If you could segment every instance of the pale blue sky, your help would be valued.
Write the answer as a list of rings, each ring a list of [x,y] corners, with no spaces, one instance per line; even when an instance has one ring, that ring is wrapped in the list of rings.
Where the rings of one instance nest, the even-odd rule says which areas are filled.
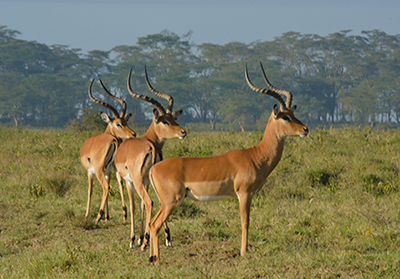
[[[256,0],[185,0],[155,0],[51,0],[0,0],[0,24],[21,32],[20,39],[37,41],[48,45],[59,44],[81,49],[85,52],[92,50],[109,50],[118,45],[134,45],[139,37],[157,33],[167,29],[180,35],[193,31],[192,41],[198,45],[204,43],[224,44],[235,41],[247,43],[258,41],[270,41],[288,31],[295,31],[304,34],[317,34],[323,36],[342,30],[352,29],[354,34],[361,34],[362,30],[380,29],[390,35],[400,34],[400,0],[268,0],[264,1]]]

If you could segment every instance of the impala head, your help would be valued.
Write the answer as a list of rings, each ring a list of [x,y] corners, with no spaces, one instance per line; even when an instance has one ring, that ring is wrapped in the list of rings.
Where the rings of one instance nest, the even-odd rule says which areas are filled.
[[[245,77],[248,84],[250,88],[254,91],[258,93],[265,94],[269,95],[275,98],[279,102],[279,107],[275,105],[272,112],[269,122],[275,126],[275,129],[279,135],[283,137],[290,136],[298,136],[303,137],[307,136],[309,131],[307,127],[299,120],[294,116],[294,112],[297,106],[296,105],[292,106],[291,104],[292,100],[292,94],[288,91],[275,88],[268,80],[266,76],[265,72],[261,63],[260,63],[264,79],[269,89],[264,89],[255,87],[251,82],[249,78],[247,68],[247,64],[245,70]],[[286,101],[285,103],[281,95],[286,96]]]
[[[163,93],[158,92],[153,88],[148,79],[146,67],[145,68],[145,77],[147,85],[151,92],[157,96],[164,99],[168,101],[168,106],[167,110],[156,100],[147,96],[141,95],[133,92],[132,88],[131,90],[130,80],[132,69],[130,71],[127,80],[127,87],[129,92],[132,97],[142,100],[146,101],[152,104],[157,108],[153,110],[153,118],[152,125],[154,130],[156,134],[160,136],[164,139],[173,138],[178,138],[182,139],[186,136],[186,132],[176,121],[182,113],[182,110],[177,111],[173,112],[173,99],[170,95]]]
[[[104,85],[100,79],[100,81],[103,88],[107,95],[114,100],[119,102],[122,106],[122,110],[119,115],[115,108],[108,104],[101,101],[95,99],[92,95],[91,89],[94,79],[93,79],[89,87],[88,94],[91,101],[108,109],[113,113],[114,117],[111,117],[105,113],[101,111],[101,116],[102,120],[108,124],[106,129],[106,133],[110,133],[116,137],[122,139],[132,138],[136,137],[136,133],[128,126],[127,122],[131,116],[131,114],[126,115],[126,102],[123,100],[111,94]]]
[[[280,135],[284,137],[289,136],[298,136],[303,137],[307,136],[309,131],[307,127],[299,120],[294,116],[294,112],[296,108],[296,104],[292,108],[281,111],[277,105],[275,105],[272,113],[270,121],[273,121],[276,126],[276,129]]]
[[[156,131],[158,135],[163,135],[164,140],[165,139],[172,138],[176,138],[183,139],[186,135],[186,131],[182,128],[180,126],[176,121],[178,119],[182,112],[182,110],[176,111],[177,112],[168,113],[161,115],[159,111],[157,109],[153,109],[153,122],[154,128]]]

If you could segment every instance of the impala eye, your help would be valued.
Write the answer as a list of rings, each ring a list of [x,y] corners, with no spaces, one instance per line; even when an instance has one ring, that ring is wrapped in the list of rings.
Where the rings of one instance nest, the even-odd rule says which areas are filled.
[[[119,128],[122,128],[123,127],[122,124],[118,123],[115,125]]]
[[[293,120],[289,117],[291,116],[285,115],[281,118],[286,121],[290,122]]]
[[[170,125],[170,124],[167,120],[163,120],[162,123],[166,125]]]

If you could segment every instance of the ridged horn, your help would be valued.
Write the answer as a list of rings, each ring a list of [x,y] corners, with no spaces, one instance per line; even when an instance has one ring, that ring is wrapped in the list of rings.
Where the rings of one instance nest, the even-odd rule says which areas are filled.
[[[89,87],[88,92],[89,97],[93,103],[100,105],[110,110],[114,115],[114,117],[118,117],[118,113],[116,109],[110,105],[106,103],[99,100],[96,100],[92,95],[91,89],[92,87],[93,82],[94,84],[95,79],[93,79]],[[105,88],[103,84],[102,83],[104,89]],[[101,80],[100,81],[101,83]]]
[[[271,84],[267,78],[267,77],[264,70],[262,63],[260,61],[260,64],[262,71],[264,79],[266,83],[269,88],[277,93],[286,97],[286,106],[287,108],[291,108],[292,98],[292,94],[288,91],[279,89],[275,87]]]
[[[172,112],[173,110],[173,104],[174,102],[172,96],[171,96],[167,94],[156,91],[152,86],[149,81],[148,78],[146,66],[145,67],[145,77],[147,85],[150,91],[157,96],[164,99],[168,101],[168,107],[166,111],[168,114]]]
[[[133,91],[131,87],[130,81],[131,77],[132,68],[131,68],[128,75],[127,82],[127,86],[129,94],[134,98],[148,102],[154,105],[159,111],[161,115],[165,115],[166,113],[165,109],[163,107],[159,102],[154,99],[150,97],[135,93]]]
[[[250,80],[248,74],[247,65],[246,63],[245,72],[245,76],[248,86],[254,91],[258,93],[265,94],[269,95],[273,97],[278,101],[281,111],[285,110],[286,108],[285,102],[284,101],[282,97],[277,93],[276,92],[269,89],[258,88],[253,85]]]
[[[100,82],[103,88],[107,95],[115,101],[119,102],[122,106],[122,110],[120,114],[120,118],[123,118],[125,115],[127,107],[126,102],[122,99],[115,96],[109,92],[107,88],[106,88],[101,80],[100,81]]]

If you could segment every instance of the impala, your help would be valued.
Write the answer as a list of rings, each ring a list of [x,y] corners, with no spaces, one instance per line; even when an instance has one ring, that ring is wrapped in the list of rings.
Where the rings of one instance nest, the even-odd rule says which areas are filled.
[[[182,109],[173,113],[173,99],[170,95],[158,92],[151,85],[148,79],[146,67],[145,70],[145,77],[147,85],[151,92],[157,96],[167,100],[168,104],[167,110],[157,101],[149,97],[134,93],[130,85],[131,70],[129,73],[127,80],[128,91],[132,97],[149,102],[156,107],[153,112],[153,116],[152,123],[143,137],[125,140],[118,149],[115,158],[115,165],[118,172],[125,179],[127,188],[130,205],[131,221],[130,247],[133,248],[135,239],[134,226],[134,187],[141,199],[141,227],[140,238],[138,242],[142,246],[142,250],[144,250],[147,242],[149,229],[148,225],[151,218],[152,202],[147,191],[149,183],[148,174],[151,166],[162,160],[162,149],[167,138],[178,138],[183,139],[186,135],[186,131],[178,125],[176,121],[182,112]],[[169,229],[165,223],[166,241],[166,245],[170,247]],[[144,234],[144,226],[143,222],[144,208],[146,209],[146,229]],[[143,238],[146,234],[146,239]]]
[[[98,215],[96,221],[96,225],[104,215],[104,208],[106,208],[106,220],[109,220],[108,203],[108,199],[110,176],[111,171],[114,167],[114,160],[115,152],[123,139],[135,137],[135,132],[128,126],[127,122],[131,114],[126,115],[126,105],[125,101],[111,94],[100,79],[101,85],[108,96],[117,101],[123,106],[120,115],[115,108],[108,104],[95,99],[92,95],[91,89],[94,81],[94,78],[89,87],[88,94],[91,101],[108,109],[113,113],[114,117],[110,117],[106,113],[101,112],[102,120],[108,123],[107,127],[104,133],[92,136],[86,139],[80,151],[80,158],[83,165],[87,171],[89,184],[88,193],[88,200],[85,218],[89,216],[91,198],[93,183],[93,177],[95,174],[103,189],[103,195]],[[124,219],[126,219],[127,213],[123,195],[123,188],[119,174],[116,173],[121,195]]]
[[[264,77],[269,89],[261,89],[254,86],[249,79],[246,65],[245,72],[245,78],[250,88],[257,93],[267,94],[275,98],[279,104],[274,106],[262,140],[257,146],[247,149],[231,151],[215,157],[201,158],[170,158],[154,165],[150,170],[150,179],[161,204],[160,209],[150,222],[150,261],[151,265],[159,263],[160,257],[158,238],[158,233],[161,226],[186,197],[199,201],[214,201],[235,198],[239,199],[242,233],[242,241],[240,255],[244,255],[247,250],[250,206],[252,197],[262,188],[266,179],[281,159],[286,136],[296,136],[305,137],[308,133],[308,128],[299,121],[294,115],[295,106],[291,107],[292,96],[290,92],[273,87],[269,82],[261,65]],[[281,96],[286,96],[286,104]]]

